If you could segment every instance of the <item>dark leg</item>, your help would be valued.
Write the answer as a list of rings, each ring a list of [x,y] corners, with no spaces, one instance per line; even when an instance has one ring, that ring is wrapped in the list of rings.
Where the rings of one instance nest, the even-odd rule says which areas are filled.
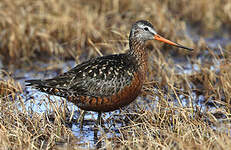
[[[101,114],[103,113],[99,112],[98,111],[97,123],[95,124],[94,133],[94,143],[96,144],[96,148],[98,149],[102,147],[102,142],[100,141],[99,140],[98,134],[99,130],[99,126],[102,126],[102,121]]]
[[[97,149],[100,149],[102,146],[102,142],[103,141],[99,140],[98,134],[99,130],[96,126],[97,126],[95,123],[94,136],[94,144],[95,144]]]
[[[102,116],[102,112],[98,112],[98,116],[96,125],[99,127],[97,128],[101,127],[105,130],[106,127],[105,127],[103,118],[100,116]]]
[[[103,113],[99,112],[98,112],[97,125],[101,125],[102,122],[100,121],[102,120],[101,115]]]

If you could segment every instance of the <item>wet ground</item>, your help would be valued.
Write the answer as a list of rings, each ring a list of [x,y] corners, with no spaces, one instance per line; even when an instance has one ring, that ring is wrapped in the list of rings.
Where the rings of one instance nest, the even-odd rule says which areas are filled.
[[[63,105],[65,99],[55,96],[50,96],[44,93],[38,91],[30,87],[26,87],[24,81],[30,79],[50,78],[55,76],[61,73],[66,71],[75,66],[75,61],[67,61],[54,65],[57,67],[50,67],[54,69],[47,69],[50,71],[45,71],[46,69],[39,71],[38,72],[38,68],[48,68],[54,64],[45,63],[41,62],[34,62],[34,66],[40,66],[33,70],[29,70],[19,69],[13,72],[12,77],[21,84],[24,89],[24,94],[21,95],[25,100],[26,109],[30,112],[44,113],[51,117],[52,112],[48,112],[48,110],[52,110],[52,106],[49,105],[51,101],[55,101],[59,103],[57,104]],[[81,113],[80,109],[73,105],[72,103],[67,102],[67,108],[71,113],[68,117],[71,122],[67,122],[67,126],[69,126],[76,137],[81,137],[82,141],[76,144],[82,145],[82,147],[93,147],[99,143],[100,132],[96,132],[95,128],[97,117],[97,113],[93,112],[86,112],[84,120],[83,128],[81,129],[78,119]],[[120,135],[120,131],[121,127],[125,126],[126,122],[130,118],[127,116],[120,116],[120,111],[129,112],[129,108],[125,108],[125,110],[119,110],[112,112],[103,114],[105,125],[107,131],[103,131],[106,129],[99,128],[107,135],[108,138],[112,138]],[[181,100],[181,104],[177,100],[169,102],[178,107],[180,104],[184,107],[190,107],[192,104],[194,108],[200,107],[202,112],[205,111],[209,111],[217,113],[215,108],[219,105],[208,101],[205,105],[204,100],[204,96],[194,93],[190,96],[190,100],[181,94],[179,97]],[[199,64],[193,64],[188,61],[187,57],[180,56],[174,58],[175,66],[175,72],[181,74],[192,74],[195,72],[200,72]],[[219,48],[226,45],[231,42],[231,39],[225,38],[217,38],[215,37],[206,39],[208,46],[213,49],[215,53],[221,53]],[[214,65],[209,69],[219,71],[219,65],[221,60],[212,59],[207,50],[204,50],[203,54],[198,58],[201,62],[210,60]],[[141,104],[143,106],[147,106],[147,109],[155,109],[155,106],[158,101],[158,96],[155,102],[149,100],[148,95],[144,102],[143,98],[137,98],[136,102],[137,103],[127,107],[136,107]],[[193,37],[189,32],[188,34],[193,38],[196,43],[198,38],[199,37]],[[222,122],[223,116],[219,116]],[[71,114],[75,114],[72,117]],[[114,121],[112,123],[112,117]]]

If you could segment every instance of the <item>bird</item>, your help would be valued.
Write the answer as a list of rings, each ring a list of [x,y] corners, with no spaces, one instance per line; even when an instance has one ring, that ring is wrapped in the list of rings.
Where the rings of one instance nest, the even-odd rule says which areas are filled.
[[[66,72],[59,75],[53,78],[47,79],[27,80],[27,86],[32,86],[42,92],[52,95],[63,97],[85,111],[93,111],[98,112],[98,121],[101,117],[101,112],[108,112],[116,110],[128,105],[136,99],[141,92],[147,71],[148,59],[148,51],[145,46],[146,41],[151,40],[156,40],[181,48],[191,51],[194,50],[171,41],[157,34],[152,24],[145,20],[139,20],[134,23],[131,28],[129,38],[129,49],[126,53],[114,54],[98,57],[85,61]]]

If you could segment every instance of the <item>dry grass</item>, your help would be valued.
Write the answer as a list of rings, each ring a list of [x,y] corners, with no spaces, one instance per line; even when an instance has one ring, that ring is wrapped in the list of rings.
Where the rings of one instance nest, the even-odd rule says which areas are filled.
[[[223,60],[220,65],[220,71],[211,71],[210,67],[216,65],[212,63],[205,66],[199,65],[201,73],[196,73],[193,75],[175,74],[172,67],[164,60],[155,58],[155,62],[160,68],[161,64],[165,64],[165,69],[160,69],[156,79],[150,82],[150,77],[144,90],[148,93],[150,99],[151,99],[155,102],[157,101],[155,109],[151,106],[147,111],[147,105],[140,106],[140,110],[135,110],[136,117],[132,118],[130,125],[120,129],[123,136],[118,138],[120,149],[122,142],[122,147],[130,149],[209,149],[228,149],[231,145],[231,128],[230,123],[231,117],[230,113],[231,107],[230,103],[231,97],[230,93],[231,87],[231,69],[230,54],[228,58]],[[215,107],[213,110],[209,109],[211,106],[204,110],[199,104],[199,96],[204,95],[204,103],[212,103]],[[192,97],[196,92],[196,97]],[[184,104],[186,101],[187,105]],[[157,83],[156,80],[160,82]]]
[[[20,86],[11,78],[7,81],[1,81],[0,84],[1,87],[0,108],[1,113],[0,118],[0,149],[33,149],[46,148],[48,149],[53,147],[58,143],[67,142],[71,140],[77,141],[75,140],[79,140],[73,136],[70,129],[65,126],[62,122],[63,118],[59,114],[65,115],[66,111],[59,109],[59,107],[54,104],[50,103],[51,107],[47,110],[54,110],[54,107],[56,107],[57,112],[54,112],[54,119],[49,119],[46,112],[40,114],[36,112],[30,112],[26,107],[24,102],[25,100],[20,95],[20,93],[23,93]]]
[[[198,39],[197,43],[193,42],[192,38],[185,34],[186,25],[190,25],[192,33],[202,37],[218,36],[228,36],[231,25],[231,2],[227,0],[216,0],[212,2],[209,0],[197,1],[177,0],[179,1],[163,0],[159,1],[143,0],[138,1],[132,0],[125,1],[121,0],[108,1],[104,0],[97,1],[89,0],[49,0],[45,1],[39,0],[1,0],[0,5],[0,59],[6,67],[12,64],[18,67],[33,67],[33,60],[47,60],[51,57],[62,59],[74,59],[81,61],[89,57],[97,56],[98,48],[103,54],[118,53],[128,49],[127,38],[131,24],[137,20],[142,19],[150,20],[161,35],[186,46],[195,48],[195,51],[191,54],[178,50],[176,55],[186,55],[189,62],[197,65],[200,71],[189,75],[185,74],[179,74],[175,72],[176,65],[169,55],[169,51],[161,50],[173,48],[157,43],[149,42],[149,46],[154,47],[150,55],[149,73],[142,94],[142,99],[148,98],[151,102],[146,102],[134,110],[135,104],[131,104],[129,111],[122,111],[121,116],[127,116],[123,127],[119,128],[120,135],[109,139],[106,133],[100,131],[102,135],[100,139],[104,142],[102,146],[108,149],[116,148],[125,149],[229,149],[231,145],[230,107],[231,93],[231,44],[228,43],[225,47],[215,50],[207,48],[204,38]],[[22,94],[26,95],[24,88],[6,73],[2,71],[0,75],[0,149],[51,149],[80,148],[76,144],[81,138],[75,137],[67,125],[70,115],[65,104],[51,103],[47,111],[43,113],[31,112],[26,109]],[[204,103],[209,104],[213,109],[202,109],[198,102],[201,95],[204,99]],[[220,69],[210,69],[215,66]],[[51,112],[54,117],[49,117]],[[155,103],[155,109],[151,104]]]
[[[3,57],[5,63],[30,62],[31,58],[45,57],[50,56],[62,56],[67,58],[80,56],[83,51],[91,56],[90,50],[92,46],[89,42],[90,39],[104,53],[118,52],[122,46],[117,44],[119,40],[127,40],[127,35],[131,24],[137,20],[142,19],[150,20],[155,26],[159,33],[176,41],[192,47],[196,47],[191,40],[191,39],[183,34],[179,35],[185,28],[186,23],[193,27],[198,34],[203,33],[204,36],[221,32],[221,28],[231,28],[231,17],[229,12],[231,11],[231,2],[228,0],[224,1],[220,0],[216,0],[212,3],[208,0],[202,2],[181,0],[173,2],[169,0],[159,1],[143,0],[139,1],[131,0],[126,1],[118,0],[111,2],[104,0],[99,1],[85,0],[47,0],[46,2],[39,0],[34,1],[32,0],[2,0],[0,3],[0,39],[1,43],[0,48],[0,53]],[[124,41],[120,43],[124,46]],[[115,43],[113,40],[117,40]]]

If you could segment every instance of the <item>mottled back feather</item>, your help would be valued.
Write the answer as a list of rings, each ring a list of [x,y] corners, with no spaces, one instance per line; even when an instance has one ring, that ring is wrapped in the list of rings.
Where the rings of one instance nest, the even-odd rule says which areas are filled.
[[[31,80],[25,81],[34,86],[41,91],[46,93],[64,97],[73,96],[71,95],[79,96],[77,95],[85,96],[102,97],[106,97],[117,93],[125,87],[131,83],[134,74],[138,69],[138,65],[137,67],[136,59],[126,54],[119,54],[115,55],[110,55],[102,57],[91,59],[78,65],[72,69],[65,73],[51,79],[43,80]]]

